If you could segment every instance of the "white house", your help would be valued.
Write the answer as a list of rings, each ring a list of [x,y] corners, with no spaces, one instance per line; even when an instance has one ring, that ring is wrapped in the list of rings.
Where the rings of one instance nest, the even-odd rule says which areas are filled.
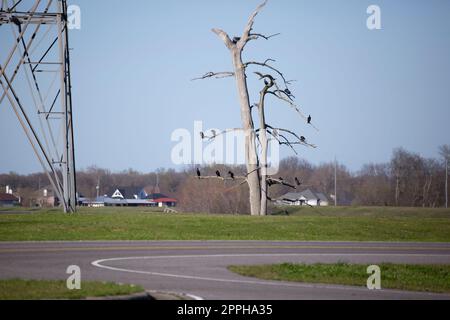
[[[314,192],[309,189],[297,193],[293,192],[288,193],[278,198],[275,202],[279,205],[286,205],[301,206],[305,205],[312,206],[328,206],[329,202],[327,198],[323,193]]]

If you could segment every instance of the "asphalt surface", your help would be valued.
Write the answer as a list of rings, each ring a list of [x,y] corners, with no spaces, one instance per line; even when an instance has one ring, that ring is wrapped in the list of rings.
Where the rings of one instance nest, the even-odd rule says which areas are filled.
[[[373,264],[384,262],[428,264],[450,264],[450,243],[325,242],[222,241],[119,241],[103,242],[9,242],[0,243],[0,278],[51,279],[67,279],[66,269],[70,265],[78,265],[81,269],[82,280],[97,280],[139,284],[149,290],[189,294],[195,298],[244,300],[251,299],[280,299],[284,300],[297,299],[450,299],[450,295],[390,290],[368,290],[363,282],[360,287],[349,286],[308,284],[260,280],[237,275],[227,270],[227,265],[252,264],[266,264],[286,262],[312,263],[319,262],[347,262]]]

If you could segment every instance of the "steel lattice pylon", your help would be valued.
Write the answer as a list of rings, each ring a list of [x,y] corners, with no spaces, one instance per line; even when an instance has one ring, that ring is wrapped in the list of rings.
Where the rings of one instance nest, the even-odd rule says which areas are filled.
[[[76,187],[71,88],[70,65],[68,38],[67,0],[0,0],[0,107],[11,106],[50,182],[55,194],[66,212],[74,212],[76,208]]]

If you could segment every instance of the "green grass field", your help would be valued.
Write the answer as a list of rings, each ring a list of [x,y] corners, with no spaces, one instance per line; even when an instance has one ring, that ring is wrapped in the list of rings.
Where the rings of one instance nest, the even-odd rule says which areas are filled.
[[[94,297],[117,296],[130,294],[144,292],[143,288],[139,286],[127,285],[121,285],[112,283],[100,282],[94,282],[82,281],[80,290],[71,290],[67,289],[65,281],[51,280],[31,280],[11,279],[9,280],[0,280],[0,300],[38,300],[61,299],[83,299],[89,297]]]
[[[336,284],[360,286],[366,286],[366,282],[369,275],[366,272],[367,265],[348,264],[344,263],[334,264],[312,264],[310,265],[285,263],[276,265],[235,266],[229,266],[230,270],[241,275],[263,279],[328,284]],[[450,265],[416,265],[394,264],[378,264],[381,270],[381,288],[444,293],[450,293]]]
[[[35,210],[30,214],[23,213],[28,209],[20,208],[0,212],[0,241],[51,240],[269,240],[376,241],[407,241],[450,242],[450,210],[441,209],[399,208],[330,207],[326,208],[287,208],[290,214],[286,216],[283,209],[279,214],[265,217],[255,217],[240,215],[174,214],[166,214],[143,208],[81,208],[78,213],[71,215],[63,214],[59,209]]]

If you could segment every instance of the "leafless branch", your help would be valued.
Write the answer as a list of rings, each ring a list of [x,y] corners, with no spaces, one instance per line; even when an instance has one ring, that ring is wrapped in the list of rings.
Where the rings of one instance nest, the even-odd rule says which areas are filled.
[[[307,121],[307,117],[302,113],[296,104],[289,99],[280,95],[277,95],[275,92],[271,91],[266,92],[273,95],[277,98],[286,102],[303,118]]]
[[[313,123],[309,123],[309,125],[311,125],[316,131],[320,131],[319,130]]]
[[[290,143],[289,141],[284,135],[278,134],[279,137],[284,138],[282,139],[286,141],[284,142],[283,142],[277,138],[275,134],[269,131],[268,131],[279,143],[281,145],[285,144],[285,145],[289,146],[296,155],[298,155],[297,151],[295,149]]]
[[[275,79],[272,75],[268,74],[263,74],[259,72],[254,72],[255,74],[259,76],[259,80],[265,79],[265,78],[269,79],[272,83],[272,87],[274,85]]]
[[[229,77],[232,77],[236,74],[233,72],[208,72],[203,75],[203,76],[191,79],[191,81],[202,80],[208,78],[213,78],[213,77],[217,79]]]
[[[221,38],[224,43],[228,49],[232,49],[234,45],[230,38],[226,32],[220,29],[215,28],[211,30]]]
[[[297,139],[300,141],[301,139],[297,134],[287,129],[281,128],[275,128],[271,126],[266,124],[267,127],[273,129],[271,130],[276,130],[288,133],[292,135]]]
[[[287,186],[293,189],[297,189],[296,188],[295,186],[284,181],[284,180],[272,178],[268,178],[267,181],[270,184],[268,185],[274,184],[278,184],[282,185]]]
[[[260,38],[264,38],[262,39],[268,40],[273,37],[280,35],[280,33],[273,34],[268,36],[262,35],[264,34],[254,33],[250,33],[249,36],[249,41],[252,40],[256,40]]]
[[[293,101],[293,97],[295,100],[295,96],[291,95],[293,94],[288,94],[285,90],[281,90],[278,88],[279,89],[272,91],[275,93],[279,95],[282,94],[286,96],[292,103]]]
[[[196,177],[196,178],[201,180],[203,179],[207,180],[208,179],[215,179],[223,181],[230,181],[241,180],[245,180],[246,182],[247,177],[245,176],[234,176],[234,179],[229,177],[225,177],[211,176],[203,176],[199,177]]]
[[[313,144],[311,144],[305,141],[304,142],[300,141],[298,142],[288,142],[292,145],[301,145],[308,146],[313,148],[317,148],[317,146]]]
[[[246,174],[247,177],[252,173],[261,169],[261,167],[257,167],[257,168],[251,171]]]
[[[210,141],[221,135],[224,135],[230,132],[239,131],[245,131],[244,129],[240,128],[233,128],[231,129],[227,129],[217,134],[215,130],[211,130],[211,136],[207,136],[204,132],[200,132],[200,133],[202,140],[205,139],[209,139]]]
[[[282,78],[285,85],[287,88],[291,82],[294,80],[286,80],[286,79],[282,72],[277,69],[274,67],[268,64],[269,61],[273,62],[276,60],[270,59],[266,59],[266,61],[262,62],[253,61],[247,62],[244,65],[244,67],[248,67],[250,65],[256,65],[260,66],[265,67],[275,72]]]
[[[247,23],[247,25],[240,40],[238,41],[237,45],[240,50],[242,50],[245,46],[247,42],[251,40],[250,36],[253,28],[254,22],[256,17],[263,8],[267,3],[268,0],[266,0],[261,4],[260,4],[252,14],[249,19]]]

